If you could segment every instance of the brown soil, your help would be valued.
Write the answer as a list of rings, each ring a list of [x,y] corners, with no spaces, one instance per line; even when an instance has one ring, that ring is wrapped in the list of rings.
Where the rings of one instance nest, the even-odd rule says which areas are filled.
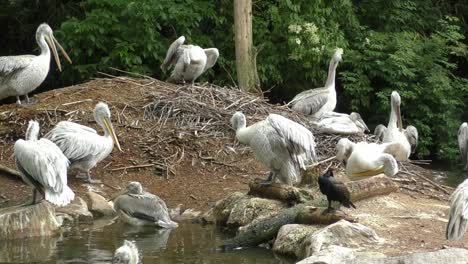
[[[147,191],[157,194],[172,207],[182,204],[183,208],[207,209],[215,202],[233,191],[247,191],[249,182],[256,178],[265,178],[267,170],[255,161],[248,147],[234,145],[234,133],[229,127],[229,118],[238,108],[247,113],[248,123],[262,118],[269,112],[279,112],[296,120],[304,120],[292,113],[286,108],[271,106],[261,99],[254,103],[255,97],[244,96],[243,102],[234,98],[241,95],[239,91],[233,92],[230,101],[220,102],[222,94],[213,94],[210,89],[222,89],[211,87],[190,88],[172,85],[154,80],[140,80],[125,78],[113,79],[99,79],[84,84],[42,93],[35,96],[39,103],[28,107],[19,107],[14,104],[0,105],[0,159],[2,165],[15,168],[12,147],[16,140],[23,137],[28,120],[33,119],[40,121],[42,134],[50,130],[53,125],[62,120],[71,120],[100,130],[93,119],[92,110],[98,101],[107,102],[111,108],[112,118],[123,152],[114,149],[112,154],[91,171],[94,178],[102,180],[104,184],[92,186],[73,176],[74,172],[69,173],[69,185],[81,197],[90,189],[97,190],[107,197],[131,181],[140,181]],[[441,220],[446,219],[448,194],[431,192],[431,185],[417,178],[409,177],[408,184],[417,183],[419,188],[401,188],[402,192],[375,199],[371,199],[358,203],[358,210],[348,212],[360,217],[360,222],[373,228],[394,246],[381,248],[385,253],[396,255],[409,251],[422,251],[441,248],[445,245],[467,248],[468,239],[458,242],[449,242],[444,239],[445,225]],[[195,99],[197,89],[203,90],[206,94],[199,94],[197,100],[206,95],[208,102],[197,103],[204,107],[191,115],[204,115],[203,111],[213,110],[212,116],[220,116],[218,121],[202,120],[178,123],[177,114],[187,109],[170,108],[176,118],[169,118],[165,122],[163,112],[145,113],[146,106],[162,98],[151,95],[163,91],[176,99],[182,93],[186,95],[192,93]],[[12,176],[0,175],[0,208],[29,201],[31,197],[31,188]],[[339,136],[317,136],[319,160],[333,156],[334,146]],[[410,218],[420,211],[431,215],[429,219]],[[402,205],[402,209],[389,209],[387,200]],[[320,171],[329,165],[338,166],[336,160],[321,165]],[[412,171],[415,165],[407,164],[403,167]],[[432,194],[442,200],[427,199]],[[392,216],[411,216],[409,218],[396,218]],[[215,109],[220,109],[221,115],[216,113]],[[410,189],[418,189],[420,193],[414,192]]]

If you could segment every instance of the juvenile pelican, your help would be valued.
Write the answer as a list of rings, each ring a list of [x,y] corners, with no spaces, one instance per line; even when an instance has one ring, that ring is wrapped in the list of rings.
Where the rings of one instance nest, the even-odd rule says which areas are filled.
[[[16,96],[17,104],[21,105],[20,96],[24,95],[26,98],[26,103],[31,103],[27,94],[36,89],[44,80],[48,74],[50,63],[50,48],[51,48],[56,62],[59,69],[61,72],[61,66],[55,45],[57,45],[67,60],[72,63],[68,55],[59,43],[55,38],[52,30],[47,24],[43,23],[37,28],[36,35],[36,40],[41,50],[41,54],[37,56],[33,55],[4,56],[0,58],[0,100],[12,96]]]
[[[115,195],[114,208],[119,214],[120,218],[126,223],[137,226],[150,225],[158,226],[162,228],[174,228],[179,227],[177,223],[171,220],[167,207],[164,201],[159,197],[150,193],[143,191],[142,185],[138,182],[133,181],[128,184],[124,190]]]
[[[458,240],[462,238],[467,228],[468,224],[468,180],[466,180],[459,185],[453,193],[450,198],[450,205],[449,220],[447,225],[446,234],[446,238],[450,240]]]
[[[24,140],[21,139],[17,140],[14,146],[14,154],[17,166],[21,174],[22,180],[34,188],[33,195],[33,204],[36,204],[36,195],[38,190],[44,196],[47,201],[59,206],[64,206],[71,202],[74,198],[74,193],[67,185],[67,170],[69,162],[62,152],[55,144],[48,140],[43,138],[38,141],[39,129],[39,124],[35,121],[29,121],[29,123]]]
[[[415,126],[410,125],[405,128],[407,129],[403,129],[403,133],[407,139],[411,147],[411,153],[414,153],[417,147],[418,141],[418,132]],[[383,141],[387,129],[383,124],[379,124],[375,129],[374,131],[374,135],[380,140],[378,141]]]
[[[347,175],[350,177],[360,177],[371,176],[383,173],[388,176],[394,176],[398,171],[398,165],[394,157],[387,153],[393,151],[394,148],[399,148],[398,143],[392,143],[380,144],[363,142],[355,143],[346,138],[341,138],[336,145],[336,158],[345,165]]]
[[[463,164],[465,165],[464,169],[468,171],[468,125],[465,121],[464,123],[462,123],[458,131],[458,143],[460,152],[460,156]]]
[[[359,113],[353,112],[350,114],[344,114],[333,112],[327,112],[317,118],[311,118],[311,125],[316,129],[322,133],[339,134],[343,134],[347,135],[354,134],[362,134],[366,131],[369,131],[365,123]]]
[[[265,184],[271,184],[277,178],[282,182],[289,185],[295,184],[300,182],[300,168],[305,169],[305,164],[309,161],[315,162],[316,160],[314,136],[308,129],[299,124],[279,115],[271,114],[264,120],[256,123],[246,128],[246,117],[240,112],[236,112],[231,119],[231,125],[236,131],[236,139],[240,142],[250,146],[256,158],[270,169],[271,171]]]
[[[186,37],[182,36],[171,44],[167,52],[166,57],[160,68],[164,71],[173,66],[174,68],[170,77],[167,81],[178,83],[185,83],[186,81],[190,81],[192,86],[198,77],[215,64],[219,56],[219,52],[217,48],[202,49],[201,47],[194,45],[183,45]]]
[[[124,244],[115,251],[114,256],[112,262],[112,264],[135,264],[139,263],[139,254],[138,249],[134,242],[124,240]]]
[[[71,163],[71,168],[76,168],[81,172],[78,172],[77,177],[84,173],[88,182],[95,183],[101,181],[91,179],[90,170],[99,162],[106,158],[112,152],[114,143],[120,151],[122,151],[110,119],[111,114],[107,104],[101,102],[96,105],[94,112],[94,117],[97,123],[104,129],[104,136],[99,135],[94,129],[73,122],[65,121],[60,122],[44,136],[53,142],[60,148]]]
[[[330,112],[334,110],[337,102],[335,86],[335,81],[336,69],[339,63],[342,59],[343,49],[340,48],[335,51],[330,61],[329,66],[328,76],[324,87],[304,91],[296,95],[290,103],[292,105],[292,109],[298,112],[315,117],[319,117],[326,112]]]
[[[332,201],[337,201],[344,206],[348,208],[352,207],[356,209],[355,205],[350,201],[350,193],[348,189],[344,183],[334,178],[332,169],[330,169],[318,178],[318,182],[321,193],[327,196],[328,204],[327,212],[334,209],[331,205]]]

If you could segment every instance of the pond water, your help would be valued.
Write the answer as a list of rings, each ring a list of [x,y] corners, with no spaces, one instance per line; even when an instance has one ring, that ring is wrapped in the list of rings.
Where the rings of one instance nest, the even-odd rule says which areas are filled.
[[[229,264],[240,263],[244,264],[253,263],[276,263],[285,264],[294,263],[294,260],[274,255],[272,251],[264,248],[254,248],[225,252],[221,252],[215,249],[228,235],[222,232],[212,225],[203,226],[199,224],[187,223],[180,223],[179,227],[173,230],[159,230],[149,227],[133,227],[119,223],[108,225],[108,220],[99,220],[90,225],[81,225],[68,230],[61,238],[41,238],[0,242],[0,263],[91,263],[95,264],[104,263],[110,263],[115,249],[121,246],[124,239],[135,241],[143,258],[143,263],[201,263],[206,264],[217,263]]]

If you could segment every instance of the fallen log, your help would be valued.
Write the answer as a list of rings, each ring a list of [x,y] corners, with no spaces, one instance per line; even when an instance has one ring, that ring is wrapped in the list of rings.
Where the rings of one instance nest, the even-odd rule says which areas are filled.
[[[372,177],[356,181],[350,181],[345,183],[345,184],[349,191],[351,195],[351,201],[354,202],[370,198],[376,196],[389,194],[398,190],[398,185],[390,178],[382,174],[381,175],[373,176]]]
[[[263,198],[279,200],[288,204],[292,204],[305,203],[314,199],[312,192],[308,190],[287,185],[276,183],[271,184],[266,186],[262,185],[260,181],[254,181],[249,184],[250,191],[249,189],[248,195],[250,195]]]
[[[317,224],[326,225],[334,223],[339,221],[343,219],[349,222],[357,222],[356,218],[353,217],[340,210],[335,210],[329,211],[325,208],[320,208],[312,206],[307,206],[298,212],[295,222],[299,224],[303,224],[312,225]]]

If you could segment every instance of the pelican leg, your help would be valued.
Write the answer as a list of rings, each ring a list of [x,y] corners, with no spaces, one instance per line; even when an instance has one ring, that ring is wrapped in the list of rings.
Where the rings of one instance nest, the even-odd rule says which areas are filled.
[[[20,97],[21,96],[16,96],[17,101],[16,104],[22,106],[26,106],[35,104],[37,101],[31,98],[31,100],[28,95],[27,93],[25,96],[25,100],[21,102]]]
[[[270,171],[270,172],[267,179],[263,182],[260,183],[260,185],[264,186],[268,186],[272,184],[275,180],[276,178],[276,174],[278,174],[274,171]]]
[[[19,96],[17,94],[16,99],[16,103],[17,105],[21,105],[21,101]]]
[[[90,171],[86,172],[87,179],[86,181],[90,183],[100,183],[103,181],[97,180],[92,179],[90,173],[88,172]]]

